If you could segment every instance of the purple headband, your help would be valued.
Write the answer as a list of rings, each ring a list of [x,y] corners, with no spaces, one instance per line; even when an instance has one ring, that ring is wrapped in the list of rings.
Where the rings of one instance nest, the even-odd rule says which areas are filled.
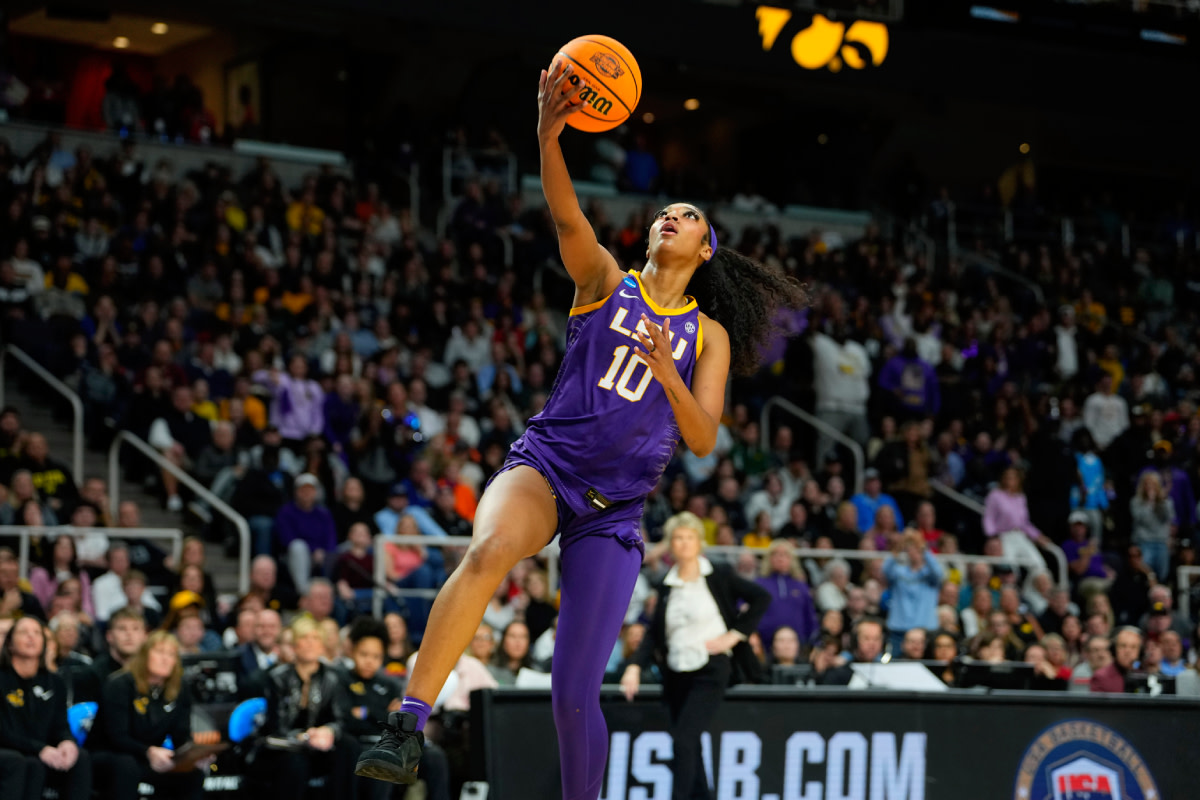
[[[710,243],[712,248],[713,256],[715,256],[718,248],[718,241],[715,229],[711,223],[709,224],[710,232]],[[711,261],[712,257],[708,260]]]

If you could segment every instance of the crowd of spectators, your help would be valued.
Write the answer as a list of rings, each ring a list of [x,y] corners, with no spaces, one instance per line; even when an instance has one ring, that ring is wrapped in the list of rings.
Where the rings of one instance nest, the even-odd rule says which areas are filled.
[[[551,390],[563,354],[566,308],[549,282],[535,293],[531,276],[557,252],[547,213],[500,194],[493,183],[468,181],[441,237],[381,195],[376,185],[325,172],[285,188],[265,162],[238,180],[219,167],[175,176],[169,164],[145,165],[129,143],[111,153],[67,152],[53,134],[29,154],[0,146],[0,312],[5,340],[23,347],[77,390],[86,404],[88,443],[103,448],[117,430],[131,430],[245,516],[253,532],[252,590],[234,603],[217,600],[198,537],[175,565],[145,542],[92,535],[41,537],[24,590],[12,556],[0,550],[0,611],[48,618],[60,656],[113,658],[120,607],[176,633],[184,654],[241,646],[247,677],[286,658],[278,613],[316,620],[328,660],[346,658],[340,631],[370,612],[374,589],[387,594],[383,670],[402,680],[424,629],[432,592],[452,573],[463,550],[420,545],[420,537],[469,535],[479,493]],[[1196,660],[1192,607],[1174,608],[1175,566],[1196,564],[1194,483],[1200,478],[1200,353],[1189,343],[1195,313],[1182,301],[1188,272],[1141,249],[1125,260],[1099,227],[1072,245],[996,252],[1042,286],[1045,304],[1029,303],[955,259],[935,264],[870,225],[859,240],[833,247],[821,235],[785,240],[774,228],[744,230],[735,246],[809,284],[813,306],[783,318],[761,374],[736,381],[714,452],[701,459],[682,449],[645,505],[646,563],[608,670],[618,676],[653,614],[651,585],[669,566],[661,524],[684,509],[704,520],[706,544],[752,548],[711,554],[766,587],[775,600],[753,641],[766,668],[810,662],[817,682],[847,683],[849,662],[900,658],[1031,662],[1048,688],[1122,689],[1130,671],[1175,677]],[[452,720],[479,686],[544,681],[553,647],[555,604],[542,560],[529,559],[501,584],[439,705]],[[17,408],[0,412],[0,522],[137,528],[138,505],[124,502],[113,520],[100,479],[76,482],[37,432],[23,430]],[[130,458],[123,467],[213,543],[230,537],[206,503],[144,460]],[[853,456],[832,436],[813,437],[774,418],[760,430],[760,410],[773,394],[801,403],[867,453],[863,484],[857,487]],[[618,225],[593,207],[598,236],[626,268],[640,266],[650,208]],[[372,536],[381,533],[416,537],[384,545],[383,583],[377,585]],[[982,514],[935,491],[943,486],[982,506]],[[1004,562],[967,564],[963,554],[1001,556]],[[860,551],[861,557],[820,556],[822,550]],[[1070,585],[1054,585],[1061,566]]]

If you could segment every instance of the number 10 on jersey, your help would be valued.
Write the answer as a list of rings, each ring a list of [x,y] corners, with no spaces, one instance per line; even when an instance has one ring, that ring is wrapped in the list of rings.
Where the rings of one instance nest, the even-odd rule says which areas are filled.
[[[619,396],[636,403],[642,399],[654,375],[648,365],[640,356],[634,354],[627,360],[632,348],[627,344],[615,348],[610,366],[598,383],[599,387],[611,391],[615,388]],[[630,387],[635,371],[639,365],[646,367],[636,386]],[[620,370],[624,364],[624,371]]]

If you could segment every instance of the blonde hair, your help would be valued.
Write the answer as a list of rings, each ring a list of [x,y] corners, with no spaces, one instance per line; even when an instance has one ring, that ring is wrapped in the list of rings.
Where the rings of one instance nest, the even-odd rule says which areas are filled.
[[[663,524],[664,540],[669,543],[675,530],[682,528],[693,530],[697,535],[702,549],[706,545],[705,526],[700,517],[690,511],[683,511],[672,516]]]
[[[178,697],[181,687],[183,673],[180,642],[173,634],[165,630],[157,630],[150,634],[143,644],[130,660],[125,669],[133,676],[137,690],[141,694],[150,694],[149,676],[147,663],[149,652],[160,644],[169,644],[175,651],[175,665],[164,683],[164,697],[168,703],[172,702]]]
[[[1161,477],[1158,472],[1152,470],[1148,470],[1141,475],[1138,481],[1136,492],[1136,496],[1143,501],[1147,500],[1149,496],[1147,489],[1147,484],[1153,484],[1157,487],[1160,500],[1163,493],[1163,483]]]
[[[297,617],[291,624],[288,629],[292,634],[293,644],[303,637],[311,635],[315,635],[324,643],[324,634],[319,624],[312,617],[305,615]]]
[[[770,564],[771,558],[776,551],[786,551],[790,560],[790,575],[794,578],[803,582],[807,582],[807,578],[795,553],[795,548],[791,542],[785,539],[781,539],[772,542],[768,548],[766,558],[762,559],[760,570],[760,574],[765,576],[773,574]]]

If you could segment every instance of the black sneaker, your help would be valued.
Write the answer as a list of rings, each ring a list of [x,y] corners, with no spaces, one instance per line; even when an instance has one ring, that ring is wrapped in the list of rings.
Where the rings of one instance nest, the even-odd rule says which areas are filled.
[[[382,726],[383,734],[375,747],[365,752],[359,757],[355,771],[355,775],[400,784],[414,784],[417,780],[419,763],[423,753],[424,734],[416,731],[417,717],[413,712],[390,712],[388,723]]]

